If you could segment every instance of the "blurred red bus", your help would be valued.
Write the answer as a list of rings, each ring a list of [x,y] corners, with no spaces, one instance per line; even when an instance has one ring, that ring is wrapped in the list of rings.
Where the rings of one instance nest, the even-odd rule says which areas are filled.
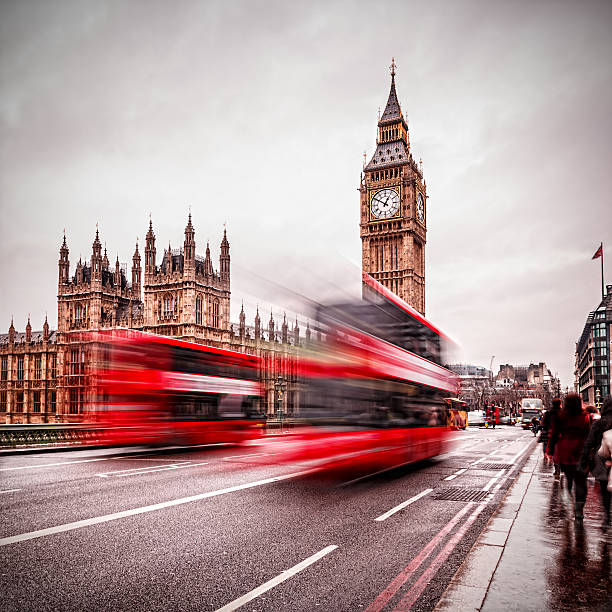
[[[203,444],[223,442],[235,443],[258,437],[263,433],[264,419],[259,413],[259,402],[262,395],[262,389],[258,379],[260,362],[257,357],[183,341],[130,330],[120,330],[99,334],[96,343],[99,356],[96,367],[97,395],[93,408],[93,418],[104,430],[104,442],[113,445],[148,444]]]
[[[442,366],[444,349],[448,338],[415,310],[369,276],[364,275],[367,299],[319,307],[316,317],[323,341],[301,355],[300,372],[304,391],[300,409],[300,422],[311,427],[294,438],[292,459],[315,460],[334,463],[367,463],[369,468],[380,469],[418,461],[438,455],[446,449],[449,433],[446,398],[457,393],[458,380],[454,374]]]

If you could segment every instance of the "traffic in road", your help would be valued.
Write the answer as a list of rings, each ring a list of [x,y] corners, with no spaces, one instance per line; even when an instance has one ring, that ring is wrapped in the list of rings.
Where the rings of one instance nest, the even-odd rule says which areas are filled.
[[[371,475],[353,469],[315,470],[306,461],[279,465],[266,456],[266,440],[256,440],[242,446],[216,445],[165,450],[138,449],[88,450],[3,457],[0,465],[1,553],[4,609],[71,610],[319,610],[433,610],[453,575],[536,443],[531,433],[513,427],[471,428],[453,434],[452,450],[432,460]]]

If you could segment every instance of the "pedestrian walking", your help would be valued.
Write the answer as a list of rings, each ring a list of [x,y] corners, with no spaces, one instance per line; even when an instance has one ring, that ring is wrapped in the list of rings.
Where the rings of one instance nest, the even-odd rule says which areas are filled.
[[[601,413],[601,418],[594,420],[583,449],[579,465],[579,470],[587,474],[589,471],[594,478],[598,482],[604,514],[604,527],[610,527],[611,492],[608,489],[608,484],[610,469],[606,464],[604,459],[598,453],[599,448],[601,447],[604,434],[607,431],[612,430],[612,397],[608,396],[603,403]]]
[[[594,405],[587,405],[585,409],[588,414],[590,415],[591,421],[593,421],[601,418],[601,416],[597,409]]]
[[[589,416],[583,409],[581,396],[574,393],[566,394],[563,408],[553,426],[548,445],[548,454],[553,456],[554,462],[559,464],[561,470],[566,477],[570,494],[575,485],[575,499],[574,506],[576,523],[582,523],[583,517],[583,511],[586,499],[586,474],[578,469],[583,447],[589,433],[591,421]]]
[[[544,414],[541,425],[541,432],[539,442],[542,443],[542,449],[545,463],[554,464],[554,476],[555,480],[559,480],[560,476],[560,466],[554,462],[553,457],[547,454],[548,448],[548,444],[554,423],[558,416],[561,409],[561,398],[554,398],[551,405],[551,409]]]

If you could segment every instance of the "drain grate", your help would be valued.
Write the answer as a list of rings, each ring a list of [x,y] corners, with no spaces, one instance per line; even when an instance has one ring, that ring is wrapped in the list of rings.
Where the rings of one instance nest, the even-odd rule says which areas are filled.
[[[510,469],[514,467],[514,464],[492,463],[481,463],[473,466],[474,469],[495,470]]]
[[[441,488],[434,493],[433,498],[438,500],[455,501],[482,501],[489,495],[489,491],[484,491],[480,489],[469,489],[458,487]]]

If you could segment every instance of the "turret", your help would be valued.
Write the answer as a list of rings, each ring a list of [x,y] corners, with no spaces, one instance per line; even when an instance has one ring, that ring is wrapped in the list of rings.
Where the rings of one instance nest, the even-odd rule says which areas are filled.
[[[69,261],[68,257],[69,253],[69,250],[66,243],[66,237],[64,232],[63,242],[59,252],[60,256],[58,264],[59,268],[59,286],[68,283],[69,269]]]
[[[121,284],[120,265],[118,255],[117,253],[115,268],[114,281],[116,294],[121,292]]]
[[[241,310],[239,317],[239,334],[241,339],[244,339],[245,335],[246,327],[246,317],[244,311],[243,305],[242,303]]]
[[[141,299],[141,259],[138,248],[138,242],[136,242],[136,246],[135,251],[133,256],[132,277],[132,284],[131,291],[132,299],[139,300]]]
[[[269,329],[268,327],[269,335],[269,341],[272,342],[275,340],[275,326],[273,316],[271,310],[271,314],[269,322]]]
[[[188,223],[185,229],[184,252],[184,277],[188,279],[195,279],[195,251],[196,247],[195,238],[195,232],[192,223],[190,212],[188,218]]]
[[[83,282],[83,265],[80,257],[76,268],[76,284],[79,285]]]
[[[152,226],[152,221],[150,220],[149,230],[146,235],[145,258],[145,283],[151,282],[152,279],[155,274],[156,257],[155,238]]]
[[[165,274],[168,275],[172,273],[173,269],[173,264],[172,251],[170,242],[169,240],[167,252],[166,263]]]
[[[99,233],[97,228],[96,233],[94,241],[92,245],[91,270],[91,282],[101,280],[102,276],[102,259],[101,244],[99,238]]]
[[[281,335],[282,343],[286,344],[288,341],[288,325],[286,319],[286,312],[284,315],[283,323],[281,327]]]
[[[105,246],[103,259],[102,260],[102,269],[104,270],[108,270],[109,268],[109,259],[108,259],[106,246]]]
[[[25,339],[28,345],[31,341],[31,335],[32,329],[30,321],[30,316],[28,316],[28,319],[25,331]]]
[[[226,229],[224,229],[224,235],[221,243],[220,250],[220,276],[222,280],[229,282],[230,280],[230,266],[229,243],[227,239]]]
[[[257,308],[255,320],[255,340],[259,340],[261,336],[261,319],[259,314],[258,307]]]
[[[309,322],[307,322],[307,326],[305,334],[306,342],[306,343],[310,343],[311,339],[311,332],[309,324]]]
[[[207,243],[204,266],[205,274],[211,276],[215,273],[214,272],[211,259],[209,243]]]
[[[47,314],[45,317],[45,321],[43,325],[43,341],[46,342],[49,340],[49,326],[47,318]]]
[[[299,345],[300,337],[300,329],[299,329],[297,317],[296,318],[295,325],[293,329],[293,334],[294,344],[295,346]]]
[[[14,344],[15,340],[15,329],[13,319],[13,317],[11,317],[11,324],[9,328],[8,334],[9,340],[9,344]]]

